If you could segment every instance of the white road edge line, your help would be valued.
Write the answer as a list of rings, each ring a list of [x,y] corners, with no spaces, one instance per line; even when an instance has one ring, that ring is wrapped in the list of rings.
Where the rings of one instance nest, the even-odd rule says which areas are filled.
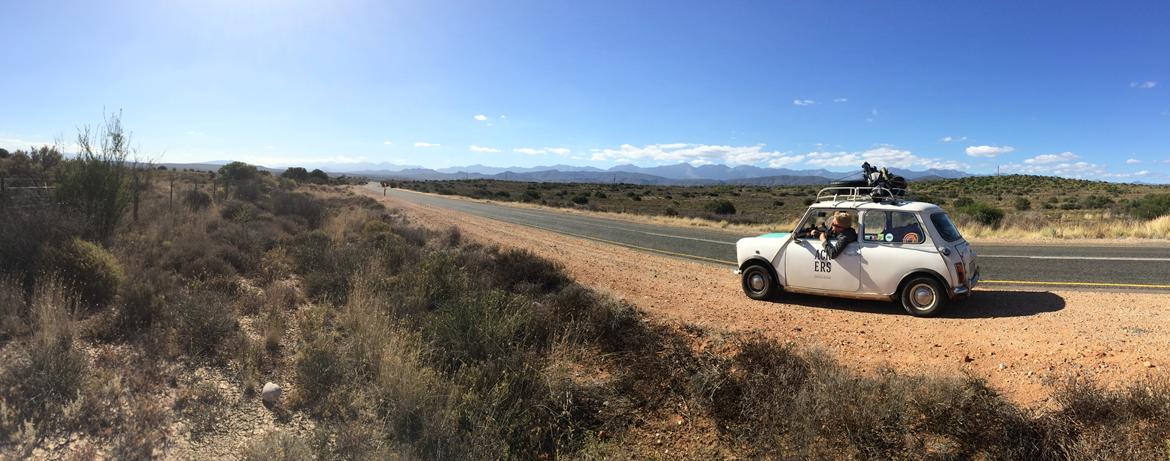
[[[1159,262],[1170,262],[1170,258],[1136,257],[1112,257],[1090,256],[1043,256],[1021,255],[994,255],[978,254],[977,258],[1004,258],[1027,259],[1069,260],[1089,260],[1112,261],[1136,261]]]

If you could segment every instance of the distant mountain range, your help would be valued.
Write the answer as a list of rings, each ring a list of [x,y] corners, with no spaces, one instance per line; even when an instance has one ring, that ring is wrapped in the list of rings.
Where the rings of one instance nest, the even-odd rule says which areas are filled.
[[[651,185],[701,185],[724,184],[751,185],[810,185],[825,184],[833,180],[845,178],[860,178],[860,172],[853,174],[823,170],[797,170],[748,166],[731,167],[719,164],[695,166],[687,163],[649,167],[641,167],[630,164],[619,165],[606,169],[566,165],[526,167],[496,167],[481,165],[432,169],[417,166],[382,163],[360,163],[356,164],[336,164],[304,165],[309,169],[319,168],[334,175],[364,176],[375,179],[429,180],[486,179],[537,182],[619,183]],[[936,169],[918,171],[891,169],[895,173],[913,181],[968,177],[972,175],[961,171]],[[164,164],[168,167],[213,170],[226,162],[214,161],[196,164]],[[280,172],[282,168],[260,167],[269,171]]]

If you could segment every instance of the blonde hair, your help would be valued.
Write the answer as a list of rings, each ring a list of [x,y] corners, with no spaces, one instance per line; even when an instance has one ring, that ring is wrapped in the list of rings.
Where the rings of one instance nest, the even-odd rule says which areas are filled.
[[[842,227],[852,227],[852,216],[846,212],[839,212],[834,215],[834,220]]]

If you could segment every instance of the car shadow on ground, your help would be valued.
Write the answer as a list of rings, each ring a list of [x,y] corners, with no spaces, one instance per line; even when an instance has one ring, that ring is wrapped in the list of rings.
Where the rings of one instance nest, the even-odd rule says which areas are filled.
[[[950,303],[938,317],[943,318],[969,319],[984,318],[1023,317],[1062,310],[1066,306],[1063,297],[1050,292],[1033,291],[978,290],[968,299]],[[792,293],[783,293],[774,302],[820,308],[879,314],[910,315],[896,302],[854,300]]]

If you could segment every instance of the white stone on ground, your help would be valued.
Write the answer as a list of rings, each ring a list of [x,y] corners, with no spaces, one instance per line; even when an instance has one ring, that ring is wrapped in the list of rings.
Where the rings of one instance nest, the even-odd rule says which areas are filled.
[[[282,390],[280,386],[272,382],[268,382],[262,387],[261,396],[263,401],[268,404],[274,404],[279,400]]]

